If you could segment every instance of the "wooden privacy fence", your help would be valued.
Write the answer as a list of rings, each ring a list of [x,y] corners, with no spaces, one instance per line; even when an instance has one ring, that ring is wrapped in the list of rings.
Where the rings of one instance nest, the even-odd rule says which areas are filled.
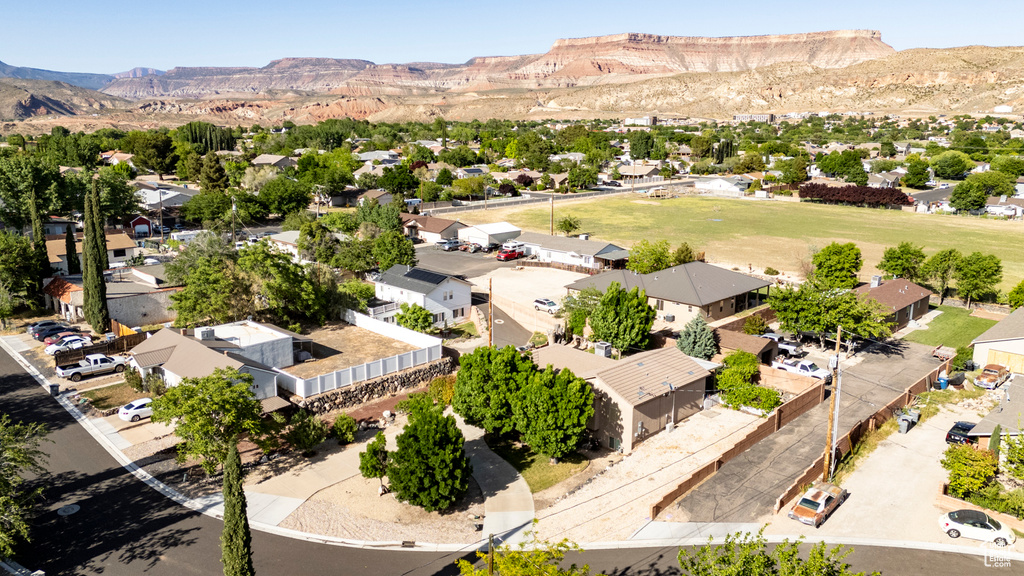
[[[837,443],[836,462],[840,460],[843,454],[849,453],[852,448],[866,434],[872,431],[891,418],[902,408],[911,404],[915,396],[926,391],[936,381],[940,372],[944,370],[948,371],[952,360],[948,360],[904,390],[901,394],[866,419],[856,423],[851,428]],[[789,487],[777,500],[773,512],[778,513],[790,501],[802,492],[803,488],[824,474],[824,452],[802,474],[793,481]]]
[[[522,260],[517,264],[527,267],[533,267],[550,268],[591,275],[599,274],[608,270],[608,268],[595,268],[556,262],[543,262],[536,260]]]
[[[117,354],[122,354],[130,350],[147,339],[148,333],[137,333],[84,347],[77,350],[70,350],[58,352],[54,356],[55,365],[60,366],[80,361],[90,354],[102,354],[106,355]]]
[[[694,471],[680,481],[674,488],[663,495],[650,508],[650,519],[655,519],[659,513],[719,470],[722,465],[781,428],[824,400],[825,382],[819,382],[818,384],[779,407],[763,421],[751,430],[740,440],[717,458]]]

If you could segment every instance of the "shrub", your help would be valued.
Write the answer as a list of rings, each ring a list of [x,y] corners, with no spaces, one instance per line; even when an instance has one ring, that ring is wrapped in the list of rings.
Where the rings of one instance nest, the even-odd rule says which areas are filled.
[[[454,387],[456,379],[455,375],[445,375],[433,379],[428,385],[428,394],[435,403],[444,406],[451,405],[454,395]]]
[[[335,420],[332,427],[332,434],[338,440],[339,444],[345,445],[354,441],[357,428],[357,424],[354,418],[346,414],[340,414]]]
[[[724,392],[723,399],[729,407],[738,408],[744,406],[748,406],[762,411],[766,414],[769,413],[777,407],[782,404],[781,395],[777,390],[751,384],[734,388]]]
[[[326,423],[304,410],[300,410],[291,419],[289,427],[284,437],[289,444],[298,450],[305,456],[310,456],[314,453],[314,448],[326,439],[328,432],[328,427]]]
[[[162,376],[155,373],[151,373],[146,375],[142,383],[142,389],[147,392],[148,392],[153,396],[162,396],[166,391],[166,385]]]
[[[989,482],[996,472],[996,463],[989,451],[975,449],[972,445],[953,445],[947,449],[941,465],[949,471],[949,494],[955,497],[964,498],[979,491]]]
[[[1001,425],[997,424],[994,428],[992,434],[989,447],[993,454],[993,458],[998,465],[1000,458],[1000,448],[1002,432],[1001,429]],[[994,447],[992,444],[994,441]]]
[[[778,270],[772,267],[766,267],[763,274],[773,276],[781,274]]]
[[[966,364],[973,361],[973,352],[972,348],[968,346],[957,348],[956,355],[953,359],[950,366],[951,371],[958,372],[966,370]]]
[[[757,314],[754,314],[746,318],[742,329],[744,334],[753,335],[759,335],[767,333],[769,329],[768,325],[764,318]]]
[[[128,367],[123,374],[124,382],[137,392],[143,391],[143,380],[138,370],[133,367]]]

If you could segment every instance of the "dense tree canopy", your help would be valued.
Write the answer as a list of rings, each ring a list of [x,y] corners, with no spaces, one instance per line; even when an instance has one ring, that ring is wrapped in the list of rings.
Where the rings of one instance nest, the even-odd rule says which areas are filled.
[[[862,266],[861,250],[854,244],[850,243],[841,244],[834,242],[818,252],[813,256],[814,277],[828,286],[835,288],[852,288],[857,282],[857,275]]]
[[[621,351],[645,349],[649,342],[650,331],[657,313],[648,303],[645,291],[634,288],[629,291],[623,290],[617,282],[612,282],[605,292],[590,319],[594,340],[610,342],[615,348]]]

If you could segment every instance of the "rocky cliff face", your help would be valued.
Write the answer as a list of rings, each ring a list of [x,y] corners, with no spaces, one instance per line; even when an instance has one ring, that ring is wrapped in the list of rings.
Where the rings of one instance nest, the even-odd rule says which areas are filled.
[[[91,90],[56,81],[8,78],[0,78],[0,118],[19,120],[44,115],[72,115],[96,113],[125,106],[129,103],[122,99]]]
[[[262,93],[275,90],[376,94],[421,94],[425,92],[468,92],[515,88],[525,89],[568,87],[625,82],[689,72],[729,72],[749,70],[786,62],[802,63],[821,68],[843,67],[892,54],[895,50],[882,42],[880,32],[860,30],[784,35],[720,38],[682,37],[630,34],[559,40],[543,55],[474,58],[462,65],[426,63],[377,65],[367,61],[314,58],[293,58],[274,61],[262,68],[174,68],[161,77],[119,78],[103,89],[105,93],[132,99]]]

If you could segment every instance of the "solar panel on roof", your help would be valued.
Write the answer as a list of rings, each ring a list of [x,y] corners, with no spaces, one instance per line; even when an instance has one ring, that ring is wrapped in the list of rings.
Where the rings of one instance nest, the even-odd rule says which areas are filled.
[[[417,280],[433,284],[439,284],[444,281],[447,277],[444,275],[434,272],[417,268],[413,268],[404,274],[405,277],[410,279]]]

